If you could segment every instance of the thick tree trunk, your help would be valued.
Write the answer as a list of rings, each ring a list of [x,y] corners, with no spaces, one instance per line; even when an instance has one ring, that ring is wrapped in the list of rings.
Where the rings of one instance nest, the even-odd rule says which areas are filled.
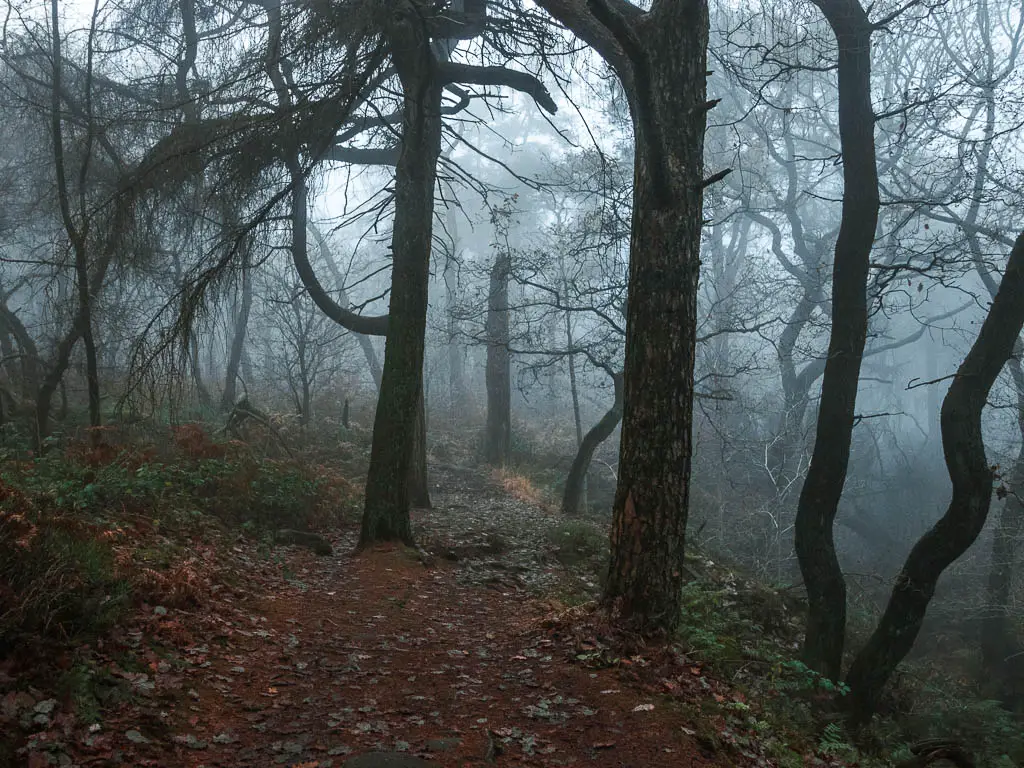
[[[566,348],[571,351],[568,356],[568,368],[577,450],[578,455],[584,438],[583,432],[575,356],[572,351],[574,347],[573,331],[571,314],[566,311],[565,316]],[[587,494],[587,474],[589,466],[589,458],[580,478],[572,508],[574,512],[582,508],[586,509],[588,505]]]
[[[623,410],[623,396],[622,373],[613,375],[614,387],[614,403],[597,424],[590,429],[581,441],[567,478],[562,503],[562,513],[574,516],[580,513],[583,499],[585,495],[585,481],[595,451],[615,430],[622,418]]]
[[[410,503],[408,482],[419,405],[421,401],[436,167],[441,149],[441,89],[425,26],[412,5],[405,5],[389,31],[393,66],[402,84],[404,104],[401,150],[395,173],[395,215],[392,240],[393,268],[388,330],[380,396],[375,419],[360,546],[388,540],[412,541],[409,513]]]
[[[509,256],[506,252],[498,252],[495,257],[490,274],[486,327],[487,343],[486,381],[487,405],[487,417],[484,441],[484,456],[487,463],[496,466],[504,466],[509,462],[511,451],[511,379],[509,345],[509,314],[508,283],[511,266]]]
[[[944,457],[953,486],[952,497],[945,515],[914,545],[894,585],[887,608],[870,639],[856,657],[845,680],[851,689],[845,701],[855,722],[868,721],[891,674],[913,646],[941,573],[974,543],[985,524],[992,497],[993,473],[986,459],[982,429],[982,414],[991,388],[1010,355],[1024,324],[1024,233],[1017,238],[997,294],[977,338],[956,375],[942,404],[941,419]]]
[[[795,528],[795,547],[808,599],[808,619],[802,651],[803,661],[812,669],[834,680],[840,676],[846,621],[846,586],[836,553],[833,533],[834,523],[848,467],[858,385],[867,331],[866,285],[871,251],[878,219],[879,200],[874,138],[874,118],[871,100],[871,22],[857,0],[813,0],[825,16],[835,34],[838,46],[839,127],[844,173],[844,187],[841,222],[835,250],[832,290],[832,328],[822,384],[814,449],[798,505]]]
[[[706,122],[706,57],[708,22],[706,3],[699,0],[657,4],[658,11],[642,15],[632,23],[636,41],[628,41],[631,49],[643,42],[642,50],[627,51],[632,61],[632,86],[629,90],[636,142],[636,157],[623,384],[624,402],[618,481],[611,534],[611,560],[604,598],[622,623],[644,634],[671,632],[679,622],[692,450],[691,433],[703,188],[703,140]]]
[[[692,449],[691,437],[697,296],[703,211],[703,142],[707,112],[715,103],[706,101],[706,55],[709,27],[706,0],[668,0],[654,3],[649,13],[623,0],[537,0],[539,4],[595,49],[617,73],[629,102],[636,144],[624,373],[624,405],[618,481],[611,534],[612,557],[604,598],[617,622],[648,635],[673,631],[679,622]]]
[[[425,398],[421,395],[417,409],[415,428],[412,444],[412,453],[408,483],[411,506],[419,508],[428,508],[432,506],[429,494],[429,481],[426,458],[426,438],[427,434]]]
[[[247,260],[241,267],[241,295],[237,313],[235,319],[225,376],[225,383],[221,400],[221,409],[228,412],[234,405],[237,399],[237,384],[245,350],[245,342],[253,297],[250,267]]]

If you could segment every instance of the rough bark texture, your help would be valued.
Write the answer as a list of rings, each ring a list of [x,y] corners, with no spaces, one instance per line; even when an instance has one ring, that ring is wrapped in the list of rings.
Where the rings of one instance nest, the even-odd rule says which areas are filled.
[[[1015,242],[1000,288],[973,346],[958,371],[942,404],[941,421],[944,456],[953,487],[952,497],[945,515],[914,545],[894,585],[888,605],[874,633],[856,657],[846,678],[850,691],[845,701],[855,722],[869,719],[891,674],[913,646],[941,573],[973,544],[986,522],[992,495],[993,473],[985,457],[981,419],[990,389],[1010,356],[1024,324],[1024,233]]]
[[[486,326],[487,344],[487,359],[485,372],[487,400],[487,416],[484,440],[484,455],[487,463],[497,466],[503,466],[509,462],[511,450],[511,379],[509,345],[509,314],[508,283],[510,271],[510,261],[507,253],[498,253],[492,266],[490,277]]]
[[[708,22],[705,2],[676,2],[657,5],[658,10],[636,20],[637,37],[644,41],[647,61],[633,72],[637,93],[631,103],[637,144],[630,263],[624,375],[624,409],[618,483],[613,514],[610,567],[605,596],[624,623],[645,634],[674,630],[679,620],[692,449],[691,436],[698,276],[702,217],[703,139],[706,122],[705,99]],[[659,136],[661,126],[672,128]]]
[[[392,240],[393,266],[388,331],[379,403],[376,410],[360,545],[395,539],[412,544],[408,482],[418,407],[421,398],[436,168],[441,148],[441,87],[425,26],[414,3],[401,4],[389,32],[392,61],[403,88],[404,108],[401,151],[395,173],[395,215]]]
[[[412,443],[412,449],[408,482],[410,503],[412,507],[428,508],[432,506],[429,493],[429,479],[426,460],[427,448],[426,399],[421,391],[416,417]]]
[[[569,515],[579,514],[586,487],[585,483],[588,471],[596,449],[612,434],[622,419],[623,411],[623,398],[622,373],[613,376],[615,398],[612,406],[597,423],[586,434],[582,440],[567,477],[562,503],[562,513]]]
[[[808,598],[808,618],[802,653],[803,661],[812,669],[834,680],[840,676],[846,617],[846,588],[834,545],[833,527],[848,467],[858,385],[867,331],[866,283],[879,209],[879,200],[874,138],[874,119],[871,101],[871,22],[857,0],[814,0],[835,33],[838,49],[839,124],[844,174],[842,213],[833,268],[831,337],[823,376],[814,449],[798,505],[795,528],[796,551]]]
[[[538,0],[540,4],[596,50],[617,73],[629,101],[636,147],[624,374],[624,409],[618,483],[613,517],[609,576],[604,598],[619,624],[648,635],[673,630],[679,622],[692,447],[691,437],[697,294],[703,194],[703,139],[706,123],[706,53],[708,38],[708,14],[705,0],[659,0],[648,13],[622,0]]]

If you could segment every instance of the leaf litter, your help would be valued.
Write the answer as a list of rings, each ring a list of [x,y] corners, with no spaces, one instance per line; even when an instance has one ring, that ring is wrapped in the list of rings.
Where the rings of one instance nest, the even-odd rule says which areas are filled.
[[[220,767],[297,765],[306,768],[416,766],[657,766],[768,765],[763,758],[713,755],[701,746],[673,700],[708,693],[697,689],[687,661],[663,652],[657,660],[623,653],[587,607],[565,610],[544,596],[566,576],[544,535],[553,513],[508,496],[476,470],[450,468],[436,471],[435,509],[415,512],[416,536],[430,556],[398,546],[381,546],[354,556],[356,530],[337,531],[330,558],[292,547],[284,561],[272,566],[242,542],[223,555],[237,573],[236,588],[216,588],[199,606],[142,611],[98,655],[114,683],[127,691],[102,703],[94,721],[38,691],[4,696],[0,715],[35,729],[24,752],[27,765]]]

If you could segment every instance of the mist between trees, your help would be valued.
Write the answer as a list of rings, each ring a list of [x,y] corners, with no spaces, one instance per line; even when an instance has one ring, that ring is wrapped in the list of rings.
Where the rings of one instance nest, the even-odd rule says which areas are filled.
[[[227,420],[239,410],[341,429],[373,428],[361,542],[414,541],[409,510],[429,503],[429,462],[455,463],[468,442],[474,461],[531,468],[550,480],[566,514],[611,520],[610,562],[603,603],[617,624],[647,636],[670,634],[679,622],[687,543],[732,559],[765,581],[807,591],[807,623],[801,658],[808,668],[851,689],[840,706],[857,723],[877,712],[895,669],[908,655],[980,649],[967,666],[985,695],[1011,710],[1024,704],[1023,588],[1019,565],[1024,467],[1024,383],[1019,336],[1024,319],[1021,154],[1021,10],[1005,0],[918,2],[705,3],[700,0],[603,0],[234,2],[132,0],[84,5],[8,3],[2,39],[0,186],[0,406],[9,436],[42,451],[82,425]]]

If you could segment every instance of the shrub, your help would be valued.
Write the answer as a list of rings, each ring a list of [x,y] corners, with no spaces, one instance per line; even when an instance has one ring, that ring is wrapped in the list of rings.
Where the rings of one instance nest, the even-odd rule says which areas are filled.
[[[0,655],[14,646],[19,637],[27,633],[48,639],[65,640],[81,635],[103,631],[115,622],[127,604],[128,584],[119,574],[111,545],[94,529],[68,517],[54,516],[41,519],[23,494],[13,491],[5,484],[0,484],[2,500],[0,504]]]
[[[252,531],[323,528],[352,513],[358,497],[357,489],[343,478],[319,466],[257,458],[241,444],[215,442],[196,424],[174,429],[168,449],[161,455],[153,448],[79,440],[30,460],[7,459],[0,467],[0,651],[27,633],[59,641],[105,630],[134,597],[173,606],[197,602],[206,589],[215,565],[164,536],[126,539],[126,527],[142,534],[153,531],[203,538],[216,527],[239,526]]]

